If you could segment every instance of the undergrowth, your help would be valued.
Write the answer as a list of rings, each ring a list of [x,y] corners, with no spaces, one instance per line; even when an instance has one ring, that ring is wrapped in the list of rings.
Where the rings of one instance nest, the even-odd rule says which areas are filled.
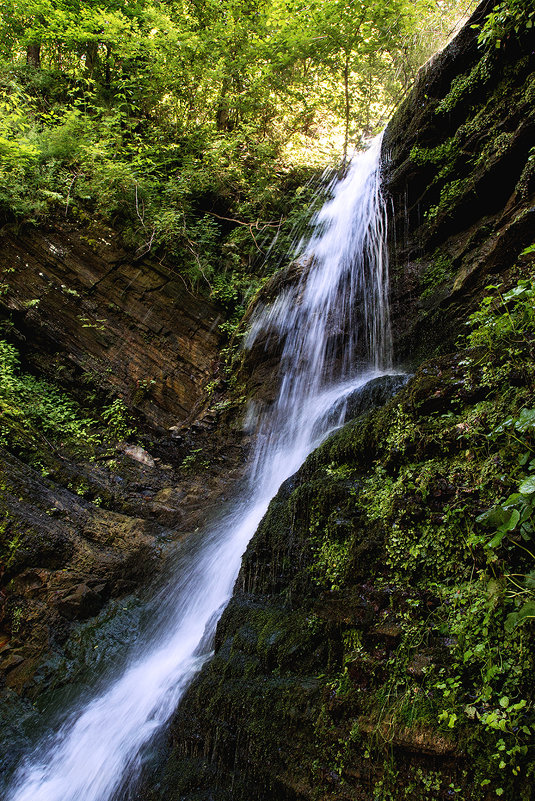
[[[125,403],[119,398],[114,399],[93,416],[88,416],[88,412],[76,401],[52,383],[21,370],[20,357],[15,347],[0,339],[0,445],[20,453],[35,453],[50,448],[67,448],[80,455],[92,456],[97,448],[135,435]]]

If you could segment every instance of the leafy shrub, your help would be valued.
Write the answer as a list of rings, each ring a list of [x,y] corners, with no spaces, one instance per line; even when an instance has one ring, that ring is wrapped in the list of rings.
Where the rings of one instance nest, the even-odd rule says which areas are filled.
[[[0,425],[0,443],[9,446],[13,430],[23,431],[31,439],[35,431],[56,441],[64,440],[79,444],[94,444],[96,439],[94,432],[95,420],[84,416],[77,404],[49,382],[27,374],[20,374],[20,362],[16,348],[4,341],[0,340],[0,409],[2,413]]]
[[[43,379],[21,372],[19,355],[15,347],[0,339],[0,445],[21,449],[42,447],[43,443],[72,446],[84,452],[91,451],[102,443],[131,438],[135,432],[127,407],[122,399],[117,398],[100,411],[100,420],[89,417],[79,404],[54,385]]]
[[[479,310],[470,316],[468,323],[473,329],[468,338],[468,342],[471,346],[482,344],[496,348],[503,344],[507,344],[520,338],[525,341],[525,331],[532,331],[535,327],[535,310],[533,302],[535,298],[535,287],[532,279],[523,279],[514,287],[502,295],[500,291],[502,285],[489,285],[487,289],[496,290],[496,297],[489,296],[485,297]]]
[[[500,48],[504,42],[513,37],[517,37],[535,25],[535,9],[531,0],[501,0],[487,16],[478,37],[479,46]]]
[[[101,412],[101,416],[107,425],[107,432],[108,437],[119,440],[131,438],[135,432],[128,410],[128,408],[121,398],[117,398],[107,407]]]

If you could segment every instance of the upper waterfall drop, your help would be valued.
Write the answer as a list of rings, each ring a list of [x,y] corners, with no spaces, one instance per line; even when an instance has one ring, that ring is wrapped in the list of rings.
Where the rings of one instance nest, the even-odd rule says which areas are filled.
[[[311,220],[312,234],[299,242],[297,260],[303,267],[297,285],[282,292],[272,304],[258,309],[253,316],[244,347],[251,348],[261,335],[283,340],[278,398],[262,421],[254,456],[255,466],[261,470],[275,459],[274,442],[283,430],[285,439],[290,428],[298,425],[302,406],[314,405],[314,398],[320,398],[322,393],[343,385],[367,371],[389,371],[392,366],[392,343],[388,300],[389,290],[388,261],[386,242],[386,205],[381,189],[381,155],[382,133],[372,141],[367,151],[356,153],[343,179],[334,178],[328,188],[329,199]]]
[[[306,457],[341,422],[341,415],[332,413],[349,394],[392,367],[388,307],[388,275],[385,244],[385,206],[380,189],[380,137],[368,151],[355,157],[344,180],[330,186],[331,198],[315,219],[315,232],[301,252],[304,268],[295,300],[287,294],[255,316],[248,340],[250,345],[261,331],[274,331],[284,340],[278,400],[262,417],[250,467],[248,497],[235,503],[234,509],[206,534],[193,556],[185,555],[177,579],[161,593],[158,604],[159,624],[146,634],[125,663],[122,672],[109,678],[108,686],[84,705],[74,709],[65,723],[18,769],[7,795],[8,801],[116,801],[122,797],[122,789],[138,775],[147,743],[166,724],[190,682],[209,656],[216,623],[230,597],[244,551],[280,485],[299,468]]]
[[[371,142],[369,149],[354,156],[343,180],[333,179],[327,191],[330,198],[311,220],[312,233],[297,246],[297,259],[304,266],[296,293],[285,291],[268,307],[259,309],[253,316],[245,346],[250,348],[262,331],[269,330],[285,338],[283,358],[292,373],[304,354],[312,355],[321,369],[320,377],[324,382],[334,375],[324,372],[329,352],[329,328],[335,318],[346,325],[343,372],[348,374],[356,368],[353,359],[358,341],[364,354],[360,361],[386,370],[392,365],[392,348],[388,302],[389,284],[386,244],[386,206],[381,189],[380,157],[382,138],[382,133]]]

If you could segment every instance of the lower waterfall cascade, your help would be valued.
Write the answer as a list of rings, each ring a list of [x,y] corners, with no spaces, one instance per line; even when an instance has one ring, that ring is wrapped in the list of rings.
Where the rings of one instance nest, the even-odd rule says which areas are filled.
[[[280,390],[276,401],[257,421],[256,444],[250,460],[247,495],[204,536],[201,548],[184,565],[177,579],[162,592],[158,608],[159,622],[138,646],[136,653],[93,699],[73,711],[57,732],[49,736],[17,770],[7,794],[7,801],[105,801],[117,799],[139,774],[148,743],[166,725],[191,681],[210,655],[216,624],[231,595],[243,553],[279,487],[344,419],[344,399],[374,378],[393,372],[388,305],[388,270],[385,241],[386,209],[380,186],[381,136],[365,152],[355,156],[344,178],[330,185],[330,199],[316,216],[312,236],[301,248],[302,273],[296,295],[285,291],[271,304],[256,311],[245,345],[250,347],[261,333],[279,337],[282,343]]]

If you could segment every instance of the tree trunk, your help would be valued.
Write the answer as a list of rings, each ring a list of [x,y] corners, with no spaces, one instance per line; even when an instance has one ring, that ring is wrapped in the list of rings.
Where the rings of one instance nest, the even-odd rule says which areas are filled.
[[[87,43],[85,55],[85,67],[86,73],[88,77],[92,77],[94,73],[97,66],[98,60],[98,45],[96,41],[92,41]]]
[[[27,46],[26,59],[28,65],[38,69],[41,67],[41,46],[40,42],[35,44],[31,44]]]
[[[347,161],[347,157],[349,134],[350,110],[349,79],[349,53],[346,53],[344,67],[343,71],[344,87],[345,113],[344,145],[343,158],[344,165]]]
[[[108,90],[111,84],[111,71],[110,62],[111,48],[108,44],[106,48],[105,71],[105,85]]]
[[[227,99],[227,94],[230,87],[230,80],[228,76],[224,76],[222,84],[221,91],[216,112],[216,126],[218,131],[229,131],[229,107]]]

